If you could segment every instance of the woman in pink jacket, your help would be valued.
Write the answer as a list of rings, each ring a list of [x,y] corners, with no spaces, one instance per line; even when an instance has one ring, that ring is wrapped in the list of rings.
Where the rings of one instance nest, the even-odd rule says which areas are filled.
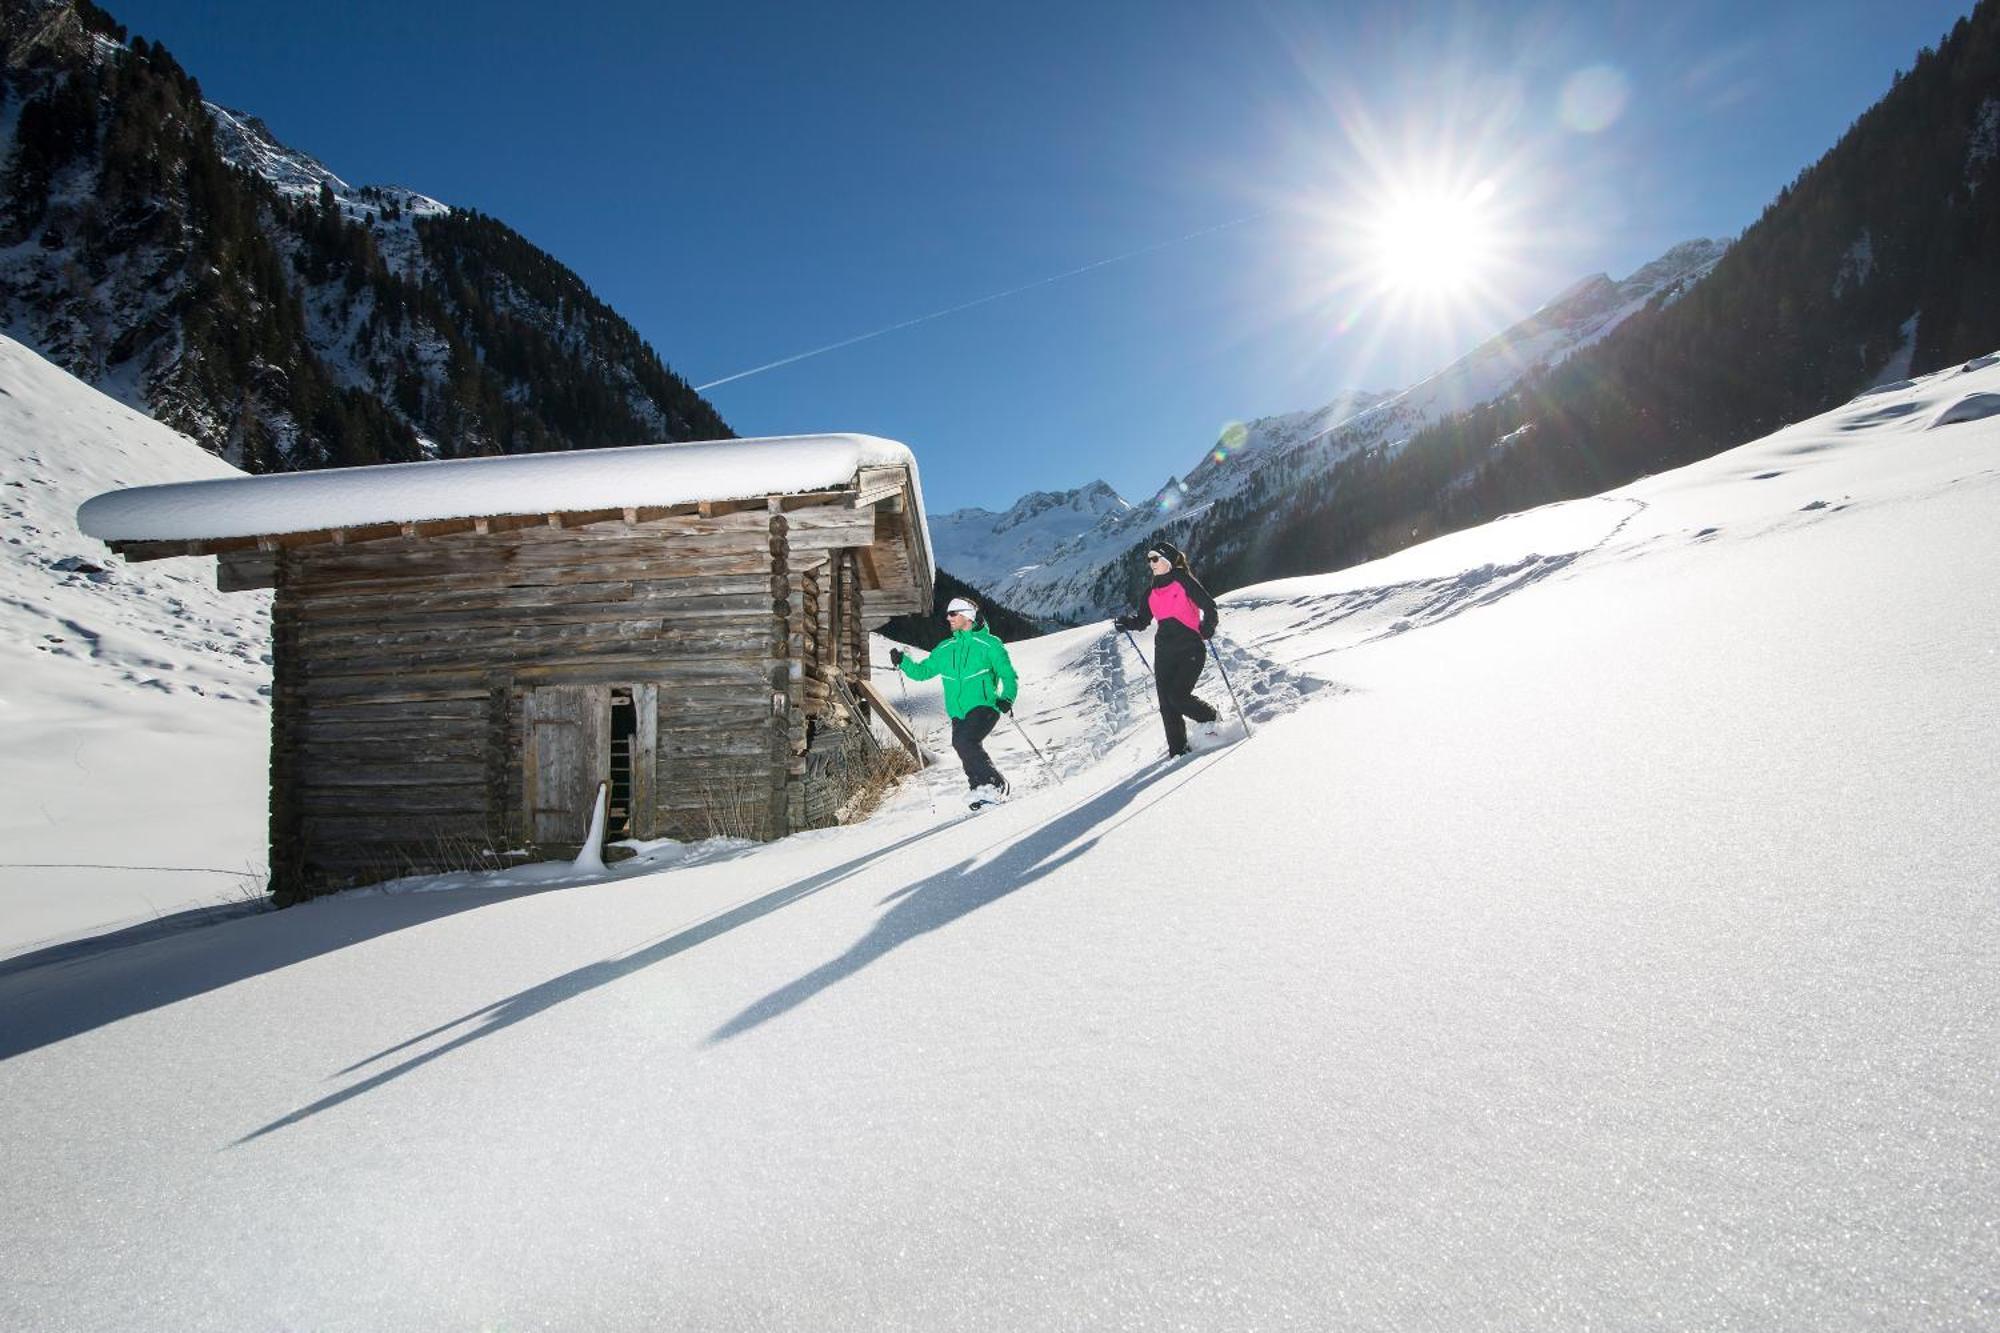
[[[1185,554],[1169,543],[1159,542],[1148,548],[1146,558],[1152,575],[1151,586],[1138,613],[1120,617],[1113,623],[1122,631],[1141,630],[1157,620],[1153,663],[1159,700],[1170,758],[1189,754],[1186,719],[1212,724],[1218,717],[1213,707],[1191,693],[1205,666],[1205,643],[1215,632],[1218,615],[1216,603],[1190,571]]]

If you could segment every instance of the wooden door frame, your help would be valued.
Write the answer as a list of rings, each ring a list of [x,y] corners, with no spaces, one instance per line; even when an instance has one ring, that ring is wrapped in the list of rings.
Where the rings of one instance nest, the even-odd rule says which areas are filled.
[[[529,842],[543,843],[539,815],[545,810],[568,810],[567,806],[545,806],[539,776],[541,752],[537,744],[538,711],[534,701],[538,696],[581,695],[584,700],[578,725],[586,726],[587,734],[579,744],[580,751],[594,739],[585,758],[589,771],[579,775],[572,797],[596,789],[597,784],[609,777],[609,685],[550,682],[525,686],[522,692],[522,789],[525,829]],[[575,812],[584,828],[573,841],[580,845],[587,833],[591,810],[585,808]],[[550,840],[550,845],[568,845],[571,839]],[[548,721],[555,722],[561,710],[550,710]]]
[[[630,689],[633,701],[635,725],[631,758],[632,800],[630,827],[633,838],[646,839],[659,837],[658,758],[659,684],[635,680],[631,682],[523,683],[518,692],[521,721],[522,813],[527,840],[536,842],[539,789],[533,696],[540,690],[581,691],[596,715],[597,744],[591,759],[592,771],[582,789],[595,791],[597,782],[610,780],[611,693],[615,689]],[[586,808],[582,816],[587,831],[589,812]]]

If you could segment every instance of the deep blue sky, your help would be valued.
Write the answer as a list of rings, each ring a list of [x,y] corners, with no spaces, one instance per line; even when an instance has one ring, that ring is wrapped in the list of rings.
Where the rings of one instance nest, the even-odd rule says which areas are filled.
[[[801,4],[491,0],[102,0],[133,33],[163,41],[215,101],[254,113],[353,184],[396,184],[495,215],[571,266],[695,384],[1234,220],[1251,219],[1010,297],[719,387],[708,395],[739,434],[859,430],[903,439],[917,449],[934,512],[1104,479],[1135,500],[1192,466],[1228,421],[1321,405],[1343,387],[1397,387],[1423,376],[1590,271],[1622,276],[1682,239],[1736,234],[1965,12],[1973,0],[1600,0],[1541,4],[1143,0]],[[1414,173],[1444,159],[1465,179],[1490,179],[1513,234],[1481,301],[1433,319],[1358,297],[1340,238],[1380,177]]]

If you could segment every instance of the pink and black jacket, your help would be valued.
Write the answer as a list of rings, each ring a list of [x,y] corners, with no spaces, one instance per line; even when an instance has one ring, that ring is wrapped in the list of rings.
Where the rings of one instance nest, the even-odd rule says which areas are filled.
[[[1120,618],[1114,623],[1122,630],[1140,630],[1157,621],[1156,642],[1164,648],[1171,643],[1185,643],[1199,648],[1199,641],[1211,638],[1217,625],[1218,611],[1215,601],[1185,567],[1177,564],[1168,574],[1155,576],[1140,611]]]

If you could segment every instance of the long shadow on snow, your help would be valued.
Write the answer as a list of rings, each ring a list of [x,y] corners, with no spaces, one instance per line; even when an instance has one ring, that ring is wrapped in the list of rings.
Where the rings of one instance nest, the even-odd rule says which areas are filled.
[[[751,1005],[708,1037],[709,1044],[721,1043],[780,1016],[910,940],[941,927],[1037,881],[1088,852],[1111,826],[1105,822],[1163,777],[1180,770],[1190,779],[1193,773],[1162,760],[1117,783],[1058,818],[1034,830],[981,866],[971,857],[900,890],[884,901],[895,903],[863,937],[842,954]]]
[[[710,1042],[723,1040],[780,1014],[910,938],[947,923],[1036,880],[1091,847],[1096,836],[1060,856],[1053,855],[1073,839],[1098,826],[1173,768],[1163,760],[1128,778],[1034,832],[975,873],[969,860],[891,895],[900,901],[863,940],[841,957],[758,1003],[713,1035]],[[231,1146],[241,1146],[372,1091],[448,1053],[590,991],[662,961],[846,879],[874,861],[959,824],[953,820],[758,897],[632,953],[579,968],[403,1041],[339,1072],[348,1074],[466,1024],[479,1023],[453,1038],[250,1132]]]
[[[342,894],[282,911],[234,907],[192,909],[163,920],[29,952],[0,964],[0,1062],[131,1017],[411,927],[530,894],[554,891],[560,886],[540,885],[393,895],[368,900],[374,911],[341,910],[354,902]]]
[[[870,864],[956,826],[958,818],[927,829],[730,908],[631,953],[578,968],[404,1040],[338,1072],[349,1075],[414,1046],[470,1024],[476,1024],[442,1044],[412,1056],[353,1085],[300,1108],[243,1136],[233,1146],[240,1146],[368,1093],[446,1054],[564,1002],[678,954],[829,887],[865,869]]]

